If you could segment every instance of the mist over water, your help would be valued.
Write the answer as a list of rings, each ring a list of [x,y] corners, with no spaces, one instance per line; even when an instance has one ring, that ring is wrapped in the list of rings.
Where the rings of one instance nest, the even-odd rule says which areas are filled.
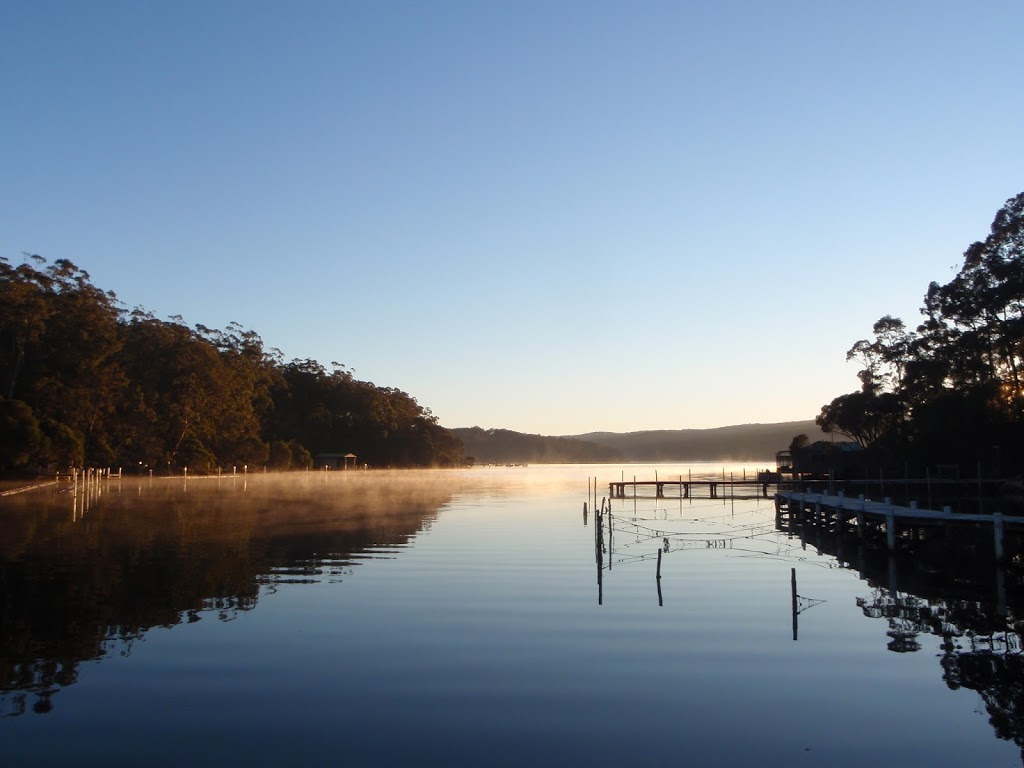
[[[640,763],[835,765],[1020,765],[1022,668],[1018,633],[1019,573],[1003,573],[1006,606],[998,611],[993,575],[950,583],[821,531],[779,531],[772,499],[653,497],[607,499],[609,482],[754,476],[755,465],[503,466],[424,472],[358,471],[192,479],[121,479],[98,485],[88,495],[50,488],[0,499],[6,534],[0,538],[0,739],[13,762],[86,764],[128,759],[166,766],[194,760],[199,743],[204,760],[272,764],[296,759],[365,764]],[[594,498],[612,514],[598,585]]]

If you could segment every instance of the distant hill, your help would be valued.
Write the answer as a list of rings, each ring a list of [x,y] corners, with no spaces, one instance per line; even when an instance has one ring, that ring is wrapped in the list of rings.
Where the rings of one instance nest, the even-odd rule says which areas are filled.
[[[625,461],[623,455],[613,448],[569,437],[553,437],[521,433],[503,429],[483,429],[479,427],[450,429],[449,431],[463,442],[465,456],[474,458],[478,463],[611,463]]]
[[[546,436],[521,433],[503,429],[457,428],[448,430],[463,441],[465,455],[474,457],[477,463],[607,463],[641,461],[716,461],[721,460],[773,462],[776,451],[787,449],[795,435],[806,434],[811,442],[832,439],[820,430],[812,420],[767,424],[750,424],[707,429],[662,430],[623,433],[598,432],[569,436]]]
[[[806,434],[811,442],[831,439],[830,435],[823,433],[813,420],[767,424],[749,424],[706,429],[661,430],[624,433],[596,432],[572,436],[577,439],[616,450],[628,461],[694,461],[705,460],[774,461],[775,452],[787,449],[795,435]]]

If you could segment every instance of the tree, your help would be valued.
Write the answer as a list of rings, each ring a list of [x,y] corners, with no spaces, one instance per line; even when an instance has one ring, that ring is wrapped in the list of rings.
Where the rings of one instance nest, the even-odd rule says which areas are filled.
[[[40,350],[37,354],[32,404],[34,408],[72,429],[82,437],[86,460],[95,464],[110,464],[115,458],[111,445],[111,431],[126,382],[119,360],[119,354],[123,343],[120,320],[121,312],[115,295],[101,290],[91,283],[89,274],[68,260],[62,258],[47,268],[53,313],[47,320]]]
[[[872,328],[876,338],[872,341],[864,339],[857,341],[847,353],[846,360],[858,360],[864,367],[858,373],[864,392],[876,394],[883,392],[902,392],[906,370],[912,354],[914,335],[907,331],[902,320],[886,315],[877,321]]]
[[[863,448],[879,442],[882,438],[894,435],[902,418],[902,408],[898,397],[891,393],[876,394],[860,391],[837,397],[830,403],[822,407],[821,412],[815,420],[819,427],[826,433],[836,432],[853,440]]]
[[[893,441],[922,455],[967,457],[967,453],[989,451],[992,444],[1016,444],[1017,424],[1024,428],[1024,192],[1007,201],[994,217],[988,237],[967,247],[960,270],[947,284],[929,283],[921,312],[925,319],[915,331],[909,331],[900,319],[886,315],[873,325],[874,339],[856,341],[846,358],[860,362],[861,391],[838,397],[823,407],[817,421],[825,430],[841,432],[864,446]]]
[[[27,364],[37,351],[48,321],[55,311],[49,300],[52,278],[26,263],[12,268],[6,259],[0,257],[0,371],[2,375],[3,393],[9,400],[18,396]],[[35,255],[28,257],[37,264],[44,264],[45,260]]]
[[[0,397],[0,468],[23,466],[30,460],[42,441],[42,433],[31,408],[24,402]]]
[[[291,453],[291,462],[293,468],[300,469],[307,469],[313,466],[313,459],[310,453],[300,444],[293,440],[288,443]]]
[[[948,382],[955,387],[982,385],[991,379],[999,382],[1004,400],[1012,407],[1015,419],[1024,414],[1024,376],[1021,369],[1024,352],[1024,192],[1008,201],[997,213],[985,240],[973,243],[965,252],[963,265],[955,277],[946,285],[930,284],[923,311],[927,319],[921,330],[929,336],[930,347],[939,353],[948,366]]]
[[[319,452],[350,451],[376,465],[423,466],[459,463],[462,444],[407,392],[356,380],[352,369],[334,362],[330,372],[313,359],[284,364],[280,351],[266,350],[258,334],[231,322],[224,331],[197,325],[190,329],[179,316],[163,321],[141,308],[125,313],[115,295],[93,286],[88,273],[64,258],[50,264],[33,255],[17,267],[0,258],[0,394],[7,403],[7,461],[160,467],[202,470],[221,465],[309,466],[313,462],[305,446]]]
[[[269,454],[268,465],[271,469],[280,470],[288,470],[292,465],[292,447],[287,443],[280,440],[276,440],[269,443]]]
[[[53,419],[45,419],[41,424],[43,439],[38,455],[41,463],[52,463],[60,468],[79,467],[85,464],[85,449],[83,437],[70,427]]]

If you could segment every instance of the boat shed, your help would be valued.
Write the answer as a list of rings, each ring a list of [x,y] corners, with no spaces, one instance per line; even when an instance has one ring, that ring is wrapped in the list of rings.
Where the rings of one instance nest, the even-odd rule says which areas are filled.
[[[337,469],[347,469],[350,467],[355,468],[357,456],[353,453],[319,453],[314,458],[314,463],[317,468]]]

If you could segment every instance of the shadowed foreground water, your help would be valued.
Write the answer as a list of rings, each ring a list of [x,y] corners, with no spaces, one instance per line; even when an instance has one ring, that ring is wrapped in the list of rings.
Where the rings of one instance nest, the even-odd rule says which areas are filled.
[[[615,499],[612,540],[602,540],[600,597],[593,514],[582,515],[590,478],[619,479],[621,468],[571,466],[438,472],[309,474],[283,482],[272,477],[114,481],[87,496],[47,489],[0,500],[0,755],[12,764],[182,763],[443,765],[470,764],[913,765],[1020,765],[1024,728],[1018,571],[1003,569],[1001,605],[994,571],[909,563],[818,532],[778,531],[771,501]],[[799,599],[794,627],[792,587],[794,568]],[[663,550],[660,585],[655,578],[658,548]]]

